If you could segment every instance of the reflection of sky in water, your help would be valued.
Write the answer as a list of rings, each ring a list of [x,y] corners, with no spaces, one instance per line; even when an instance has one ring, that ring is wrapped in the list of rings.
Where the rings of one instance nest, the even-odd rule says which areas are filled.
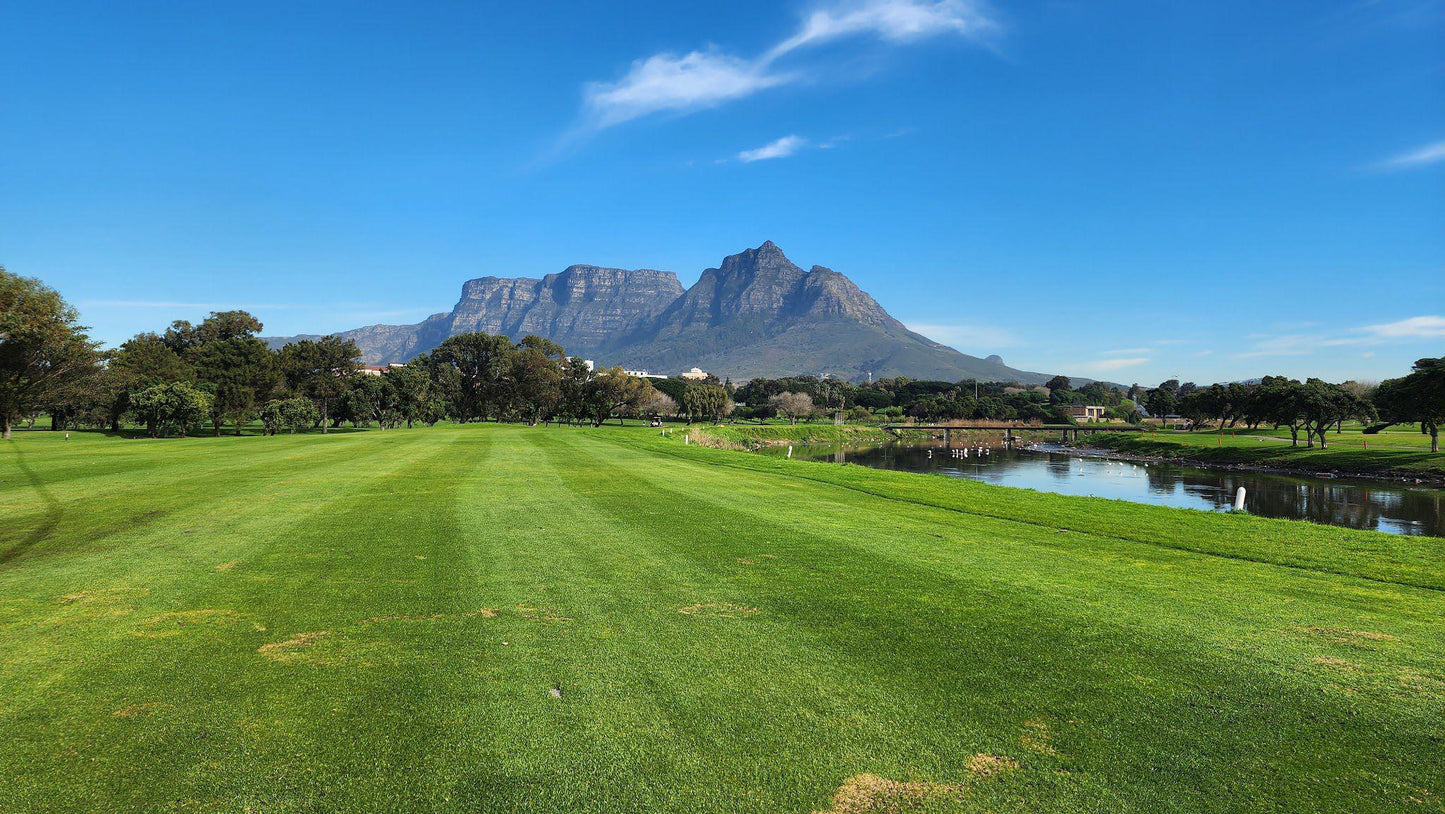
[[[1057,453],[1012,452],[995,448],[987,456],[970,449],[968,457],[956,456],[943,447],[892,446],[869,448],[795,446],[794,457],[852,463],[880,468],[927,472],[1040,491],[1118,499],[1165,506],[1219,510],[1232,508],[1235,490],[1242,485],[1247,491],[1246,509],[1255,514],[1397,533],[1445,536],[1445,491],[1414,488],[1403,484],[1212,469],[1078,457]],[[770,452],[786,454],[781,447]]]

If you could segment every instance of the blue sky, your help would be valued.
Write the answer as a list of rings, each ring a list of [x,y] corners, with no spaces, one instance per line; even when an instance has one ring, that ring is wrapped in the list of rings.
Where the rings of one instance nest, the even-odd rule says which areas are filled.
[[[0,265],[57,286],[108,343],[219,307],[253,309],[272,333],[323,332],[378,322],[411,322],[451,306],[467,277],[541,275],[577,262],[675,270],[686,285],[723,256],[772,238],[800,265],[822,264],[847,274],[907,324],[972,354],[1000,353],[1013,366],[1150,383],[1174,376],[1204,382],[1276,373],[1376,379],[1401,374],[1416,357],[1445,353],[1445,0],[1207,3],[921,0],[826,0],[792,3],[28,3],[0,1]]]

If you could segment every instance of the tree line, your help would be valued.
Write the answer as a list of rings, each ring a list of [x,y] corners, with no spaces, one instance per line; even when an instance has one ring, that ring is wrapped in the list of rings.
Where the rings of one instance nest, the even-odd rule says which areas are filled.
[[[388,366],[378,375],[364,375],[355,343],[335,336],[293,342],[273,351],[259,336],[263,323],[245,311],[215,312],[198,324],[177,320],[162,332],[141,333],[108,352],[88,337],[75,312],[52,288],[0,269],[0,429],[8,439],[15,424],[49,415],[52,429],[91,427],[119,430],[125,421],[141,426],[153,437],[184,435],[208,426],[217,436],[228,426],[238,435],[244,426],[259,420],[266,434],[312,429],[324,432],[348,422],[385,429],[444,421],[603,422],[613,416],[682,415],[690,420],[720,420],[732,407],[726,389],[714,381],[685,383],[675,398],[616,368],[595,370],[548,339],[529,335],[518,341],[482,333],[459,334],[403,365]]]
[[[1438,453],[1440,424],[1445,423],[1445,359],[1420,359],[1408,375],[1374,384],[1267,376],[1258,381],[1200,386],[1171,379],[1153,388],[1122,388],[1095,381],[1077,387],[1060,375],[1041,385],[964,380],[952,382],[893,377],[864,384],[810,376],[752,380],[739,387],[716,379],[652,381],[627,375],[619,367],[595,371],[552,341],[531,335],[518,340],[481,333],[458,334],[404,365],[389,366],[378,375],[361,375],[357,345],[335,336],[295,342],[274,350],[258,337],[263,323],[245,311],[215,312],[198,324],[178,320],[161,332],[141,333],[108,352],[88,337],[75,312],[52,288],[0,269],[0,431],[8,438],[15,424],[48,414],[53,429],[90,426],[118,430],[128,420],[156,437],[195,432],[208,424],[215,434],[259,421],[266,434],[375,424],[384,429],[443,421],[604,422],[611,417],[676,416],[691,422],[726,418],[806,420],[840,413],[854,420],[916,419],[923,421],[970,419],[1073,424],[1067,408],[1082,404],[1106,407],[1106,417],[1127,422],[1178,415],[1193,428],[1209,425],[1288,428],[1293,444],[1328,446],[1327,430],[1350,420],[1368,424],[1367,433],[1395,424],[1419,424]]]

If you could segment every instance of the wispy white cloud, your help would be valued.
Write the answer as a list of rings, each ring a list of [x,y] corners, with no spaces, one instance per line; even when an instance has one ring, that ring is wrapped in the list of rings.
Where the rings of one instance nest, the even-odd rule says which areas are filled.
[[[966,0],[855,0],[851,2],[835,2],[815,9],[806,16],[799,31],[770,50],[766,58],[772,60],[805,47],[854,36],[871,35],[888,42],[900,43],[945,34],[953,34],[977,38],[997,31],[998,23],[977,4]]]
[[[808,146],[808,140],[796,135],[787,135],[756,149],[742,151],[737,155],[737,159],[745,163],[787,157],[795,154]]]
[[[805,16],[797,32],[756,57],[747,58],[716,49],[659,53],[634,61],[618,80],[584,84],[584,131],[602,129],[656,113],[685,114],[745,98],[768,89],[812,79],[821,72],[816,69],[779,69],[776,65],[790,55],[826,43],[871,35],[886,43],[897,45],[932,37],[950,35],[981,41],[1000,30],[998,22],[977,0],[831,0],[817,6]]]
[[[1076,368],[1087,372],[1110,372],[1146,364],[1152,360],[1148,357],[1124,357],[1098,360],[1082,363]]]
[[[1104,351],[1102,355],[1109,356],[1135,356],[1142,354],[1150,353],[1153,349],[1146,347],[1142,348],[1129,348]]]
[[[1023,344],[1016,336],[1007,330],[996,326],[971,324],[932,324],[910,323],[906,325],[908,329],[940,343],[962,350],[971,348],[975,351],[989,351],[1003,348],[1019,346]]]
[[[653,113],[666,111],[678,113],[691,112],[749,96],[762,90],[791,82],[799,77],[795,73],[773,73],[768,65],[713,51],[694,51],[681,56],[671,53],[662,53],[633,62],[628,72],[616,82],[594,82],[584,86],[584,103],[594,128],[601,129]]]
[[[1301,356],[1310,354],[1321,348],[1329,348],[1402,344],[1445,338],[1445,315],[1422,315],[1390,322],[1359,327],[1337,334],[1309,333],[1259,334],[1249,336],[1256,341],[1252,349],[1235,355],[1243,358],[1265,356]]]
[[[1428,339],[1445,337],[1445,316],[1437,315],[1423,315],[1388,323],[1366,326],[1357,330],[1369,335],[1383,339]]]
[[[1372,165],[1373,169],[1386,170],[1406,170],[1431,165],[1445,161],[1445,141],[1439,141],[1390,158]]]

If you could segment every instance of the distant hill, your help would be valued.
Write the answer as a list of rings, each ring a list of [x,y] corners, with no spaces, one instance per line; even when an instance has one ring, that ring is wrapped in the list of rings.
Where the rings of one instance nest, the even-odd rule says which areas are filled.
[[[340,333],[359,344],[366,364],[403,362],[438,345],[450,336],[475,330],[519,338],[533,333],[556,341],[570,352],[604,364],[671,374],[696,366],[731,379],[813,374],[856,380],[904,375],[918,379],[1046,382],[1050,375],[1010,368],[996,355],[983,358],[967,355],[909,330],[845,275],[818,265],[804,272],[771,241],[724,259],[718,268],[706,269],[691,288],[684,290],[674,273],[647,269],[629,270],[578,265],[540,279],[484,277],[465,282],[459,303],[449,312],[436,314],[416,325],[374,325]],[[267,338],[274,347],[312,336]]]

